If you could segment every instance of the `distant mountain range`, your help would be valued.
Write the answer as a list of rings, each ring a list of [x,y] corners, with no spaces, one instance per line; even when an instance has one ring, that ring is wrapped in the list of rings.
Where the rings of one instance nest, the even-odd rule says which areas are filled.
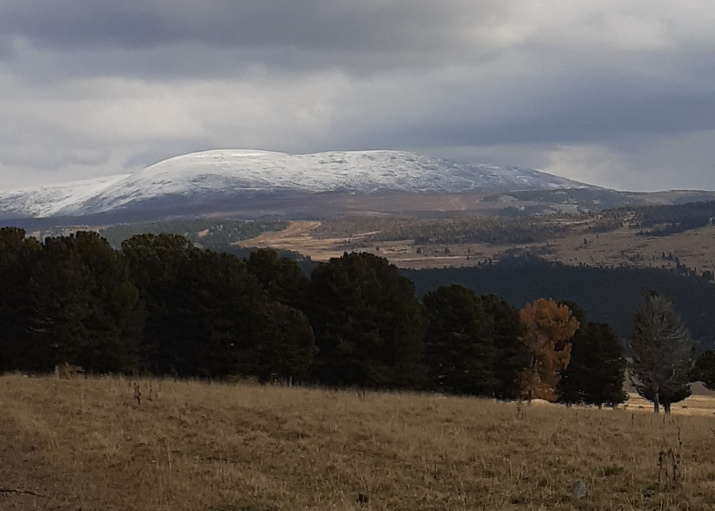
[[[300,218],[353,213],[373,213],[463,211],[558,203],[577,207],[583,199],[592,208],[611,203],[615,192],[530,169],[463,163],[399,151],[346,151],[299,155],[253,150],[213,150],[171,158],[134,173],[47,186],[0,192],[0,219],[5,223],[22,220],[41,219],[71,223],[101,223],[216,214],[247,218],[267,217]],[[580,193],[581,199],[571,199],[563,190]],[[630,194],[621,201],[633,201]],[[532,194],[523,199],[517,194]]]

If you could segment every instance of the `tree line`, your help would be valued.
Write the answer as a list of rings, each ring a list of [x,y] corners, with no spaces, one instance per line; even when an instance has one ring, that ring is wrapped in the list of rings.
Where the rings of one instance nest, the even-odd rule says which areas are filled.
[[[269,250],[258,250],[243,260],[228,254],[198,248],[182,236],[169,234],[140,234],[127,239],[117,251],[95,232],[83,232],[38,241],[17,228],[2,228],[0,240],[0,370],[44,373],[63,363],[81,366],[88,373],[135,373],[221,379],[233,375],[336,386],[356,386],[379,389],[409,389],[513,399],[536,398],[572,403],[615,404],[622,402],[625,362],[621,340],[607,324],[587,321],[586,313],[574,303],[540,299],[519,310],[495,295],[479,295],[460,285],[441,286],[417,300],[414,284],[385,259],[366,253],[349,253],[316,266],[308,277],[296,263]],[[644,392],[659,395],[663,404],[673,402],[672,382],[649,383],[643,372]]]
[[[687,277],[662,268],[602,267],[572,266],[527,255],[505,258],[496,263],[466,268],[422,269],[418,270],[400,269],[401,273],[415,284],[419,296],[434,290],[445,282],[460,284],[473,290],[478,294],[496,294],[512,304],[520,308],[542,296],[568,300],[584,308],[593,321],[608,323],[616,332],[621,339],[630,339],[633,327],[633,317],[643,296],[651,289],[673,300],[678,305],[678,310],[700,350],[715,349],[715,324],[711,319],[715,301],[715,286],[701,277]]]

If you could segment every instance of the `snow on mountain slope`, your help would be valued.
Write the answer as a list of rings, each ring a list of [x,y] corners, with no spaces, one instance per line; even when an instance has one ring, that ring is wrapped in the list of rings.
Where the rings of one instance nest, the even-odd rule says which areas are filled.
[[[336,191],[371,193],[382,191],[461,193],[479,191],[505,191],[565,188],[591,188],[587,185],[530,169],[506,168],[483,164],[466,164],[399,151],[345,151],[299,155],[253,150],[213,150],[180,156],[163,161],[134,174],[0,193],[0,214],[7,218],[12,214],[35,217],[85,215],[118,210],[163,200],[183,201],[195,203],[217,197],[250,192],[287,192],[310,193]]]
[[[56,216],[61,211],[67,208],[72,209],[109,186],[132,175],[130,173],[99,178],[77,181],[61,184],[27,188],[8,191],[0,191],[0,216],[8,218],[13,217],[47,217]]]

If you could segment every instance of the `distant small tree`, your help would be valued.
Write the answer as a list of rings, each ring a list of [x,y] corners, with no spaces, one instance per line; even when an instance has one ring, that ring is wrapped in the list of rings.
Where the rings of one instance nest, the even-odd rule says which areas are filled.
[[[551,401],[556,401],[558,396],[556,389],[562,372],[569,364],[571,349],[570,339],[578,329],[579,323],[567,306],[558,304],[554,301],[541,298],[526,306],[520,313],[520,319],[525,328],[525,332],[522,342],[532,351],[532,361],[529,368],[524,374],[522,385],[522,392],[530,399],[534,397]]]
[[[654,292],[649,292],[644,298],[642,303],[634,316],[634,324],[631,342],[631,379],[639,395],[653,402],[655,414],[659,412],[660,404],[664,407],[666,413],[670,413],[671,404],[687,398],[691,393],[689,383],[694,348],[694,344],[687,329],[676,312],[672,302]]]
[[[710,350],[702,353],[700,355],[695,362],[694,371],[691,379],[695,381],[702,381],[706,388],[710,390],[715,390],[715,351]]]

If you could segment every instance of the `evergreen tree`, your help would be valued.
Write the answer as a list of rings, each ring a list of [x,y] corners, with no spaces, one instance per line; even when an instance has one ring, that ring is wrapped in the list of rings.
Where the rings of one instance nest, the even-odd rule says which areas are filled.
[[[27,278],[23,288],[25,308],[23,332],[16,332],[17,342],[13,349],[16,368],[38,371],[49,371],[56,365],[67,363],[82,366],[87,372],[128,372],[136,369],[138,343],[143,318],[137,291],[130,279],[127,266],[118,254],[97,233],[80,232],[66,237],[49,238],[27,258],[25,267]]]
[[[695,381],[702,381],[706,388],[710,390],[715,390],[715,351],[709,350],[700,354],[696,360],[692,380]]]
[[[174,370],[181,374],[211,377],[221,377],[233,374],[260,375],[260,334],[277,319],[264,313],[270,301],[255,278],[247,272],[245,263],[231,255],[197,250],[179,274],[176,289],[175,309],[170,311],[176,322],[181,325],[181,331],[173,341]]]
[[[491,319],[493,341],[497,352],[495,362],[494,371],[500,381],[495,393],[496,397],[503,399],[518,399],[520,395],[521,374],[528,368],[531,361],[531,351],[520,341],[526,332],[519,318],[519,311],[508,303],[495,295],[484,295],[478,299],[486,314]]]
[[[273,376],[288,379],[304,379],[315,354],[314,337],[304,313],[272,298],[253,273],[249,272],[247,263],[229,254],[200,250],[180,236],[161,234],[136,236],[124,242],[123,247],[146,306],[147,314],[143,343],[144,351],[144,366],[154,372],[206,377],[222,377],[235,374],[260,377],[265,380]],[[254,268],[268,269],[262,275],[269,274],[272,266],[259,264],[255,261]],[[281,299],[290,300],[286,290]],[[280,279],[267,279],[266,285]],[[262,254],[266,259],[271,260],[270,254]],[[279,268],[286,263],[275,261]]]
[[[682,323],[671,302],[654,292],[650,292],[644,298],[633,319],[634,326],[631,341],[631,378],[639,394],[654,403],[654,412],[658,413],[662,403],[666,413],[670,413],[671,404],[687,398],[690,394],[689,378],[691,373],[691,363],[694,351],[694,344],[688,331]]]
[[[122,255],[118,253],[102,238],[96,233],[80,231],[71,236],[67,241],[91,273],[92,277],[91,293],[92,299],[87,323],[88,335],[87,343],[83,346],[76,363],[89,372],[105,373],[110,372],[131,372],[138,368],[138,351],[143,325],[144,317],[138,291],[132,282],[127,262]]]
[[[283,381],[290,384],[294,382],[304,381],[309,378],[310,369],[316,354],[315,338],[311,327],[307,318],[303,312],[278,302],[270,302],[264,310],[260,322],[261,327],[258,335],[259,339],[259,356],[257,376],[262,379],[278,378]]]
[[[380,388],[414,388],[424,383],[424,369],[422,364],[423,346],[423,330],[420,307],[412,283],[398,273],[397,268],[385,259],[366,253],[346,253],[340,258],[334,258],[318,267],[312,272],[307,309],[309,318],[314,331],[318,351],[313,369],[314,376],[321,382],[334,384],[370,386]]]
[[[567,300],[558,301],[559,305],[568,307],[572,315],[579,322],[579,327],[571,338],[571,352],[569,364],[562,372],[557,388],[557,392],[559,397],[559,401],[569,404],[584,402],[584,389],[587,385],[586,380],[589,376],[586,376],[588,363],[588,346],[586,313],[579,305]]]
[[[583,355],[590,355],[592,376],[587,382],[584,394],[585,402],[590,404],[614,406],[627,400],[627,396],[623,388],[626,363],[623,353],[623,346],[617,335],[609,325],[604,323],[587,323],[587,336],[591,349],[590,353]]]
[[[564,303],[573,311],[580,324],[579,328],[571,339],[572,349],[569,365],[563,372],[558,387],[560,401],[570,404],[579,402],[601,406],[605,404],[613,406],[626,400],[626,395],[623,389],[625,374],[625,364],[622,342],[608,324],[588,322],[582,309],[571,303]]]
[[[186,271],[191,259],[199,251],[190,242],[181,236],[165,234],[143,234],[132,237],[122,243],[122,252],[128,262],[132,279],[139,292],[145,311],[145,319],[140,348],[140,363],[143,370],[158,374],[177,373],[181,348],[177,346],[186,333],[186,319],[178,314],[181,297],[178,288],[182,273]]]
[[[5,371],[17,370],[24,365],[22,361],[23,353],[26,349],[26,332],[31,312],[28,285],[30,274],[30,260],[35,252],[41,250],[41,245],[33,238],[27,238],[24,230],[16,228],[9,227],[0,229],[0,372]]]
[[[275,251],[268,249],[259,249],[250,253],[247,262],[247,270],[256,277],[264,289],[272,299],[295,309],[304,309],[304,303],[309,281],[297,263],[286,257],[279,258]]]
[[[63,363],[78,364],[80,360],[80,355],[91,342],[90,323],[94,306],[92,292],[94,281],[91,270],[83,262],[78,251],[74,250],[69,238],[46,238],[41,250],[34,253],[30,263],[30,277],[28,283],[29,304],[31,308],[30,315],[20,357],[22,369],[34,371],[46,372]]]
[[[436,291],[426,294],[423,299],[426,312],[427,324],[425,339],[425,356],[430,384],[433,388],[456,394],[493,395],[500,386],[500,381],[495,371],[496,367],[497,348],[494,343],[494,323],[492,318],[486,314],[481,302],[471,290],[459,285],[439,287]]]

